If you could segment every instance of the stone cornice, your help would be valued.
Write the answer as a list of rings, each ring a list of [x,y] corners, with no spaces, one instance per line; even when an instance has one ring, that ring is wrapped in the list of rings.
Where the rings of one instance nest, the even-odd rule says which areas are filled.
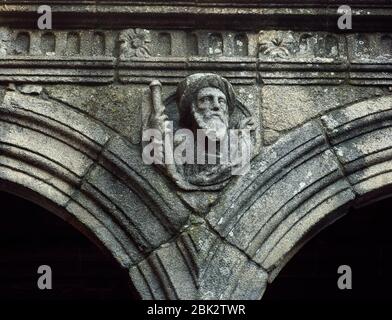
[[[24,29],[16,29],[2,28],[0,32],[2,37],[0,48],[0,81],[6,82],[111,83],[115,82],[147,84],[156,79],[165,84],[177,84],[181,79],[194,72],[216,72],[229,79],[233,84],[250,85],[258,82],[262,84],[339,84],[344,83],[361,84],[392,85],[392,33],[359,33],[347,34],[323,32],[268,30],[258,32],[192,30],[184,31],[173,29],[150,30],[138,29],[112,30],[76,30],[31,31]]]
[[[226,29],[230,27],[239,30],[271,28],[279,28],[295,30],[299,28],[313,30],[334,30],[336,26],[336,20],[338,16],[336,1],[238,1],[234,4],[229,1],[118,1],[56,1],[22,1],[2,0],[0,6],[0,25],[6,25],[30,28],[34,28],[38,17],[37,10],[39,5],[51,5],[53,12],[53,28],[122,28],[137,27],[160,28],[204,28]],[[392,3],[388,1],[353,1],[347,0],[343,3],[352,5],[356,30],[382,30],[391,29],[389,20],[392,13]]]

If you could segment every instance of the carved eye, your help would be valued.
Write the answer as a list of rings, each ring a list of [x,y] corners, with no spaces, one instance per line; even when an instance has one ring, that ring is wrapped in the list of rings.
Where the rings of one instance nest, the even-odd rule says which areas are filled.
[[[208,96],[205,96],[201,98],[200,101],[202,103],[206,103],[210,100]]]
[[[226,100],[223,98],[219,98],[219,103],[223,103],[226,104]]]

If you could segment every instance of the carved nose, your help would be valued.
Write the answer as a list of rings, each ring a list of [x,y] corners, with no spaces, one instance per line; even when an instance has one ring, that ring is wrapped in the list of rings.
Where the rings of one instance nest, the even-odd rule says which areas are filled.
[[[219,111],[219,107],[217,106],[213,106],[212,111]]]

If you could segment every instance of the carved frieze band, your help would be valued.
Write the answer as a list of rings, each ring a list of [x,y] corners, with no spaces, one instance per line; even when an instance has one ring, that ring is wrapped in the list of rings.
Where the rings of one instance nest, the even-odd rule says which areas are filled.
[[[149,30],[136,28],[119,31],[101,30],[12,30],[1,26],[0,31],[0,80],[5,81],[84,82],[114,82],[117,70],[119,81],[125,83],[147,83],[157,78],[164,83],[175,83],[191,73],[200,71],[217,72],[234,83],[245,84],[254,83],[257,78],[264,83],[340,83],[346,80],[355,83],[392,84],[392,75],[389,70],[392,66],[392,35],[379,33],[343,34],[335,34],[324,32],[279,31],[273,30],[254,32],[217,31],[199,30],[188,31],[176,30]]]
[[[98,31],[88,30],[76,31],[72,30],[68,31],[62,30],[58,31],[50,30],[12,30],[0,27],[0,81],[47,82],[112,82],[114,78],[114,60],[115,34],[109,31]]]

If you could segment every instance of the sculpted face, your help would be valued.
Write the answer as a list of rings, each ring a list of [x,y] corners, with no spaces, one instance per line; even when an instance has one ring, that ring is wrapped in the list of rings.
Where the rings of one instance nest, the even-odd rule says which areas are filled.
[[[200,90],[199,91],[193,105],[193,110],[192,110],[194,118],[199,128],[207,130],[207,135],[212,132],[216,137],[217,140],[222,140],[226,135],[228,127],[228,108],[226,96],[221,90],[211,87],[207,87]]]

